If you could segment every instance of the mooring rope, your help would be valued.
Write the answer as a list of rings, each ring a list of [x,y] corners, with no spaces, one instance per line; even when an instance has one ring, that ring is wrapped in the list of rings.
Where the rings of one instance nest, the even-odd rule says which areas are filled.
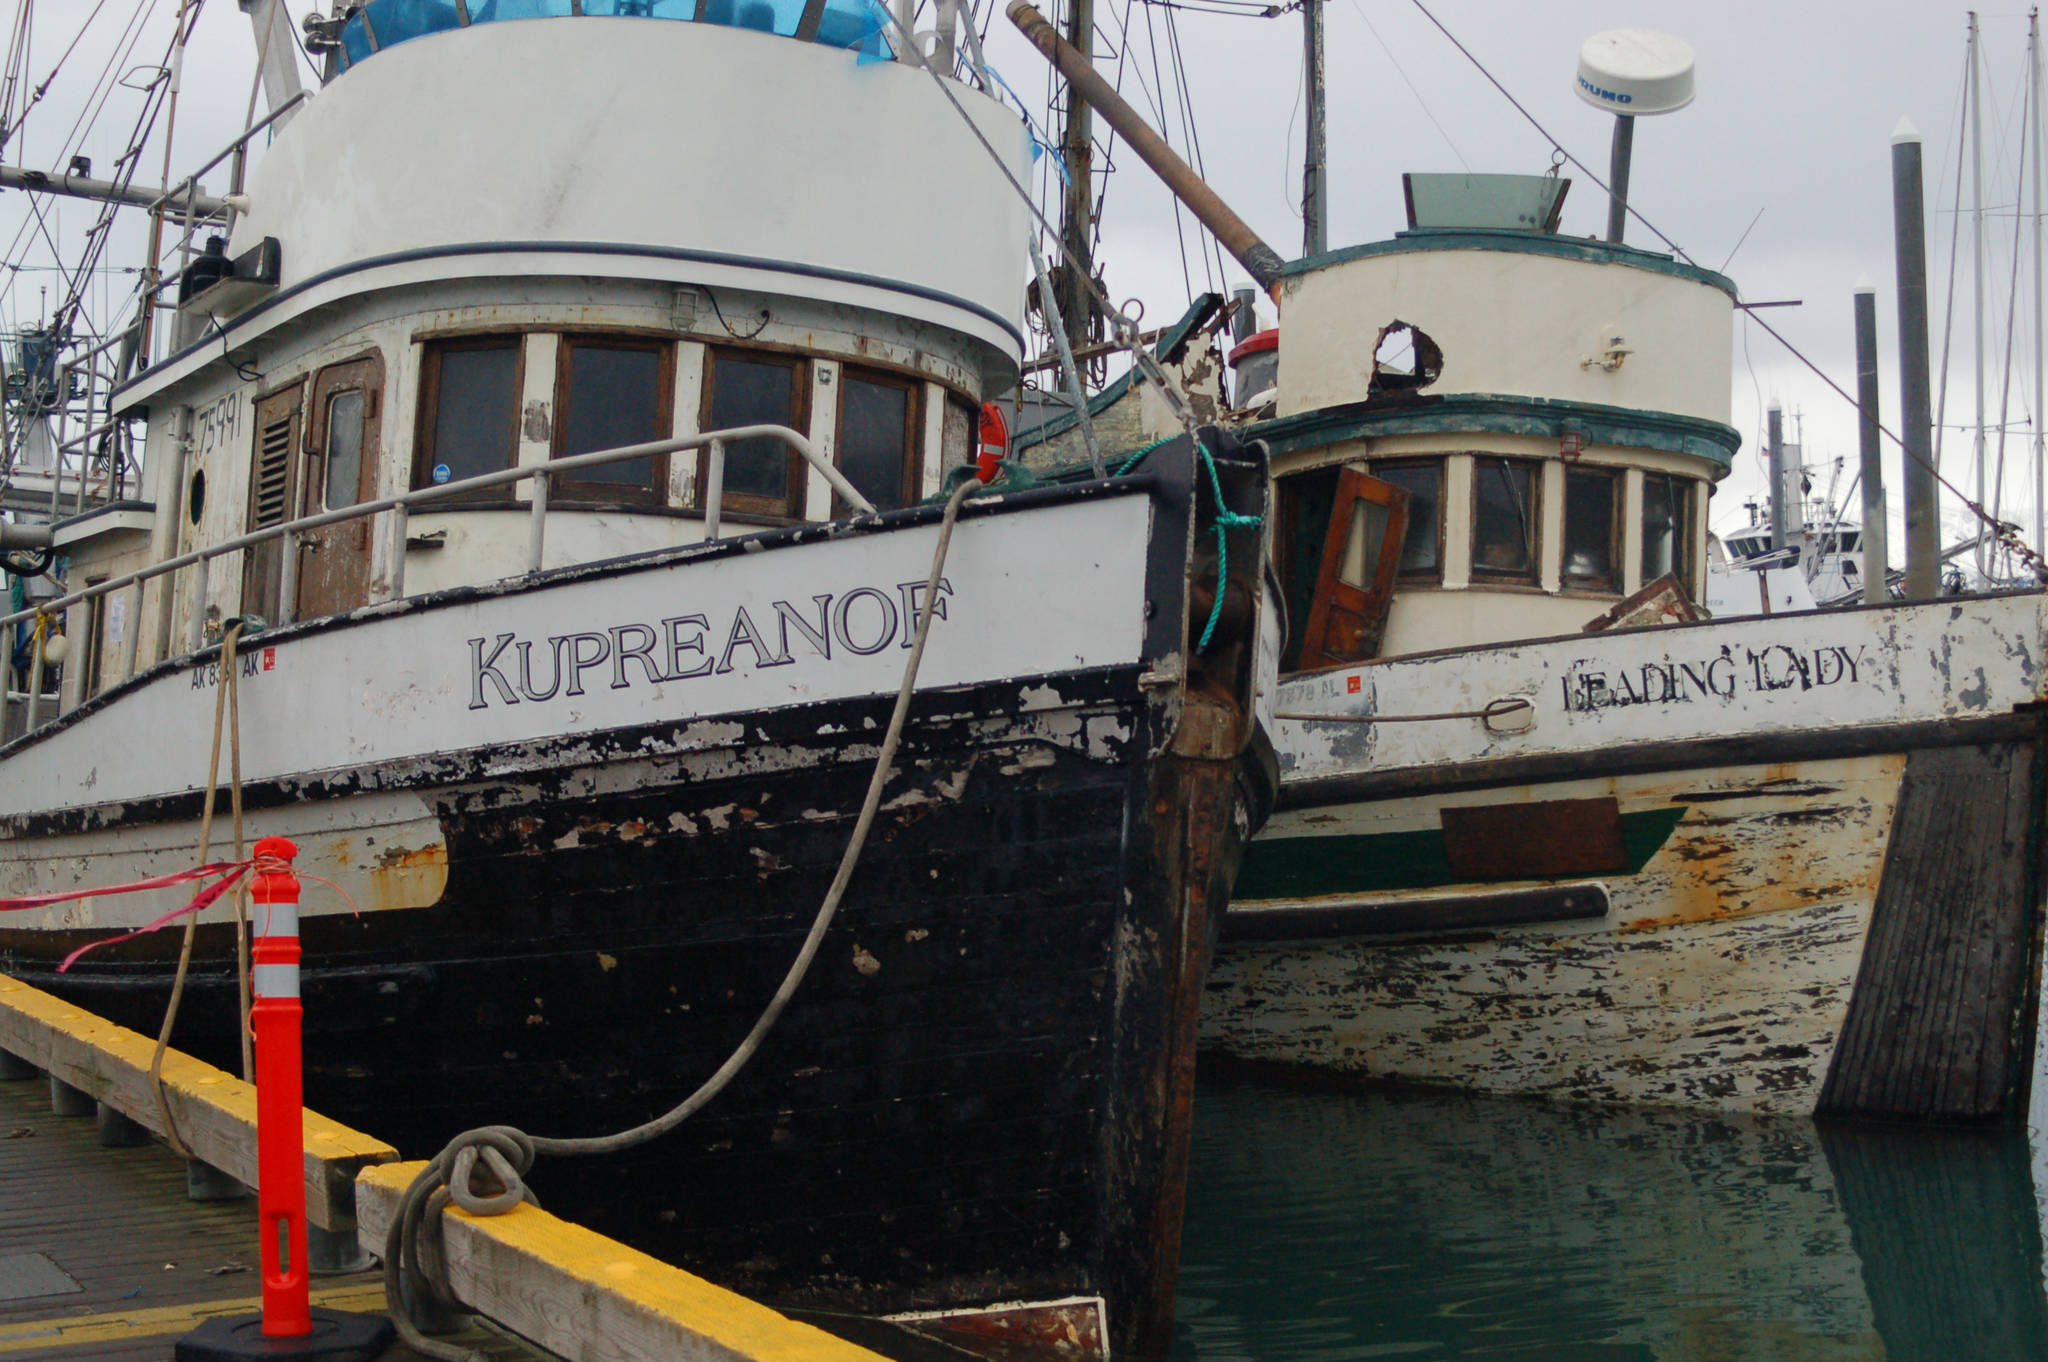
[[[971,478],[954,490],[946,503],[909,658],[860,812],[834,877],[801,948],[777,990],[745,1038],[714,1074],[674,1108],[648,1122],[608,1136],[573,1138],[534,1137],[507,1126],[485,1126],[457,1135],[423,1168],[403,1194],[386,1234],[384,1282],[394,1322],[405,1346],[438,1362],[487,1362],[480,1352],[427,1339],[413,1317],[463,1311],[448,1285],[440,1213],[451,1201],[474,1215],[504,1214],[524,1201],[538,1204],[522,1180],[538,1154],[564,1156],[618,1153],[642,1145],[668,1133],[711,1101],[753,1057],[805,979],[858,863],[892,771],[929,633],[938,588],[960,506],[983,485]],[[492,1185],[480,1189],[472,1181],[481,1163]]]
[[[162,1123],[166,1141],[174,1153],[190,1161],[196,1157],[182,1140],[176,1128],[163,1087],[162,1067],[184,991],[196,933],[197,912],[187,915],[171,992],[155,1044],[148,1075],[150,1086]],[[238,619],[228,625],[221,643],[221,675],[218,687],[197,859],[200,866],[207,863],[216,803],[222,735],[234,682],[236,646],[243,626]],[[234,759],[230,768],[237,781],[232,800],[235,825],[237,860],[241,860],[241,807],[239,783],[238,705],[235,711]],[[238,1020],[238,1032],[243,1033],[244,1079],[250,1075],[246,1024]],[[235,876],[239,918],[241,874]]]

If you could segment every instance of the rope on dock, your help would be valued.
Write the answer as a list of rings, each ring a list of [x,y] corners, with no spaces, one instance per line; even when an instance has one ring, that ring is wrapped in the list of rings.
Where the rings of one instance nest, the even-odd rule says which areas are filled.
[[[665,1135],[711,1101],[752,1058],[805,979],[856,868],[893,766],[935,611],[928,604],[917,620],[912,648],[860,812],[837,871],[800,950],[779,987],[743,1041],[719,1069],[677,1106],[644,1124],[608,1136],[575,1138],[534,1137],[507,1126],[485,1126],[459,1134],[422,1169],[403,1195],[386,1236],[384,1278],[395,1324],[405,1346],[438,1362],[487,1362],[478,1351],[429,1340],[417,1322],[462,1311],[448,1284],[439,1213],[451,1201],[474,1215],[506,1214],[523,1201],[538,1204],[521,1179],[538,1155],[590,1155],[623,1152]],[[984,484],[969,478],[953,491],[946,504],[924,596],[927,604],[935,600],[959,509]],[[480,1189],[473,1181],[481,1162],[491,1185]]]

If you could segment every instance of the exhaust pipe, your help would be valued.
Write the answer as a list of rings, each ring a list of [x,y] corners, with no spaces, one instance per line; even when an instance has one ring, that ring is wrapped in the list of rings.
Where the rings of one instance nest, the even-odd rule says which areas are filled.
[[[1263,289],[1276,297],[1283,262],[1280,256],[1257,236],[1097,72],[1090,61],[1064,39],[1028,0],[1012,0],[1006,11],[1012,22],[1064,75],[1076,93],[1102,115]]]

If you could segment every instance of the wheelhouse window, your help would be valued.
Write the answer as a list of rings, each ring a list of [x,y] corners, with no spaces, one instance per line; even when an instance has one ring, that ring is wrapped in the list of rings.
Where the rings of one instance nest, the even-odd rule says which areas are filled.
[[[836,454],[838,469],[880,511],[900,508],[915,500],[917,456],[921,426],[918,395],[920,384],[892,375],[848,368],[842,374]]]
[[[1480,455],[1473,458],[1474,505],[1472,575],[1475,580],[1536,584],[1538,577],[1537,527],[1538,523],[1538,466],[1535,462]]]
[[[1690,480],[1670,475],[1645,472],[1643,479],[1642,517],[1641,578],[1647,584],[1667,574],[1674,575],[1690,589],[1692,579],[1690,568]]]
[[[411,482],[415,490],[512,467],[516,457],[516,421],[521,370],[522,337],[510,336],[439,342],[427,347],[422,380],[420,431]],[[509,498],[509,489],[491,488],[470,494],[479,499],[501,500]]]
[[[1442,541],[1442,498],[1443,464],[1441,460],[1401,463],[1374,463],[1371,474],[1408,492],[1408,520],[1399,560],[1398,581],[1441,581]]]
[[[661,440],[671,432],[672,347],[653,340],[564,335],[558,350],[553,457],[559,458]],[[605,464],[564,475],[559,482],[566,501],[660,504],[667,499],[667,457],[657,456]]]
[[[720,348],[708,349],[705,364],[704,429],[708,432],[750,425],[773,424],[803,431],[807,426],[808,361],[800,356]],[[782,518],[798,518],[802,512],[804,483],[802,458],[783,441],[773,437],[758,437],[726,444],[723,486],[723,510]],[[709,451],[700,456],[698,487],[707,486]]]
[[[1619,590],[1620,477],[1614,470],[1591,468],[1566,468],[1565,473],[1565,498],[1563,536],[1562,582],[1565,588],[1603,592]]]

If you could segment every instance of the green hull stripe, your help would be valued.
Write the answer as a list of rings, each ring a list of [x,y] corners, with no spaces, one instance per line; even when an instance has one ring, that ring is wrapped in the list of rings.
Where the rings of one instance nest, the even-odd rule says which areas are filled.
[[[1345,894],[1362,894],[1439,887],[1478,882],[1457,874],[1450,866],[1441,828],[1410,832],[1335,836],[1261,838],[1253,842],[1244,856],[1232,901],[1303,899]],[[1628,874],[1637,874],[1666,842],[1686,811],[1685,805],[1621,814],[1620,821]]]

